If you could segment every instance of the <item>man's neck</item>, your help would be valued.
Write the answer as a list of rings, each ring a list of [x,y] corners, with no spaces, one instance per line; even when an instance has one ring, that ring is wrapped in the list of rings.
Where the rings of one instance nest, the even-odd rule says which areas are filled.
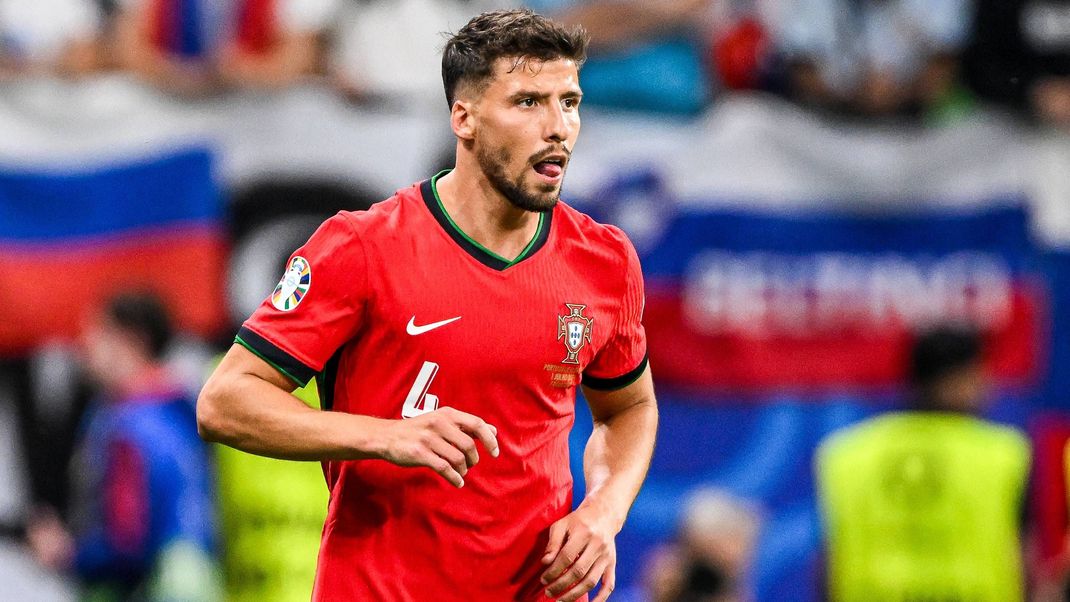
[[[539,214],[524,210],[514,206],[495,189],[477,166],[467,165],[460,163],[454,170],[438,179],[436,183],[438,195],[445,211],[464,234],[495,254],[509,261],[516,259],[527,247],[536,234],[540,223]]]

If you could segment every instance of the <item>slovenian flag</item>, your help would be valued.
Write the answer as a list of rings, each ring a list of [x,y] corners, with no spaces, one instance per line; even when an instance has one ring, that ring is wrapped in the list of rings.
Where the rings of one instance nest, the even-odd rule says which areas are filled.
[[[15,355],[51,338],[68,338],[79,333],[81,320],[108,297],[130,290],[151,290],[163,298],[180,328],[206,336],[215,335],[225,322],[224,293],[226,245],[222,224],[221,195],[213,177],[212,153],[202,148],[187,148],[102,166],[62,169],[0,166],[0,300],[0,355]]]

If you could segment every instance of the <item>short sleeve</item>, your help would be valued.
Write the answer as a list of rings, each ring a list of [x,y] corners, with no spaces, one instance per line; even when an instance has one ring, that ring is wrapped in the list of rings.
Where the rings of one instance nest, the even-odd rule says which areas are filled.
[[[353,337],[361,322],[367,287],[366,262],[361,241],[350,219],[341,213],[323,223],[307,242],[291,256],[284,267],[283,276],[270,295],[242,326],[235,340],[303,387],[317,374],[340,347]]]
[[[600,390],[616,390],[631,384],[643,373],[647,365],[647,345],[645,329],[642,323],[642,316],[645,302],[643,276],[639,260],[632,244],[620,233],[625,249],[624,268],[625,274],[623,290],[620,301],[620,308],[614,328],[614,333],[604,347],[598,350],[592,361],[584,371],[582,384],[587,387]]]

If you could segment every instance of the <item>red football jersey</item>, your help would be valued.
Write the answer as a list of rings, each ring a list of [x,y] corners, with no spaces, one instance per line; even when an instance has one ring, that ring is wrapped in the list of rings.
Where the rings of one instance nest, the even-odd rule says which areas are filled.
[[[499,458],[484,452],[459,490],[427,468],[401,468],[383,460],[329,461],[323,466],[331,496],[323,534],[313,598],[317,600],[450,601],[546,600],[540,578],[549,525],[571,511],[568,435],[574,420],[576,384],[598,389],[620,388],[636,380],[646,366],[642,275],[635,250],[620,229],[602,225],[562,203],[541,216],[538,233],[518,259],[509,262],[479,246],[455,226],[437,197],[435,177],[361,212],[342,212],[330,219],[289,260],[286,273],[274,292],[243,326],[237,340],[300,384],[319,375],[324,409],[401,420],[445,405],[481,417],[498,428]]]

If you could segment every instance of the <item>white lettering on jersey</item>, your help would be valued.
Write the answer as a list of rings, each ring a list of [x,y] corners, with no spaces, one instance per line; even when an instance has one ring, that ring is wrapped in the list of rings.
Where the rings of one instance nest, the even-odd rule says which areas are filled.
[[[439,368],[438,364],[429,361],[425,361],[405,400],[402,411],[402,418],[412,418],[428,412],[438,409],[438,397],[428,392],[429,387]]]

